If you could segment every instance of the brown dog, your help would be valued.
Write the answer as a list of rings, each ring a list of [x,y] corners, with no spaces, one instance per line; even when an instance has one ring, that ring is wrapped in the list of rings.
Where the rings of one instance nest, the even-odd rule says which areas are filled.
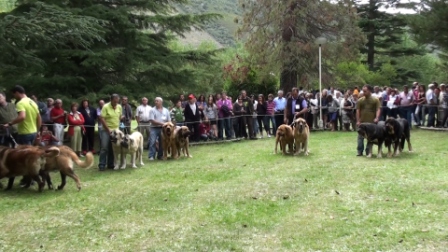
[[[301,151],[303,149],[305,155],[309,155],[308,146],[308,142],[310,134],[309,128],[304,118],[299,118],[295,120],[294,125],[294,133],[295,147],[295,151],[294,155],[298,155]]]
[[[4,147],[0,148],[0,179],[7,177],[9,178],[8,185],[6,189],[7,190],[11,189],[16,176],[28,176],[32,179],[36,181],[39,187],[39,192],[42,191],[45,184],[40,178],[39,175],[40,170],[43,168],[46,162],[46,158],[59,156],[60,152],[59,148],[55,147],[51,147],[45,149],[33,146],[22,146],[22,147],[15,149]]]
[[[162,140],[163,156],[163,160],[167,160],[168,153],[170,153],[172,158],[176,158],[177,151],[174,151],[176,147],[175,146],[174,135],[175,127],[173,123],[169,122],[163,124],[162,129]]]
[[[177,154],[176,158],[180,157],[181,153],[181,151],[183,152],[184,156],[191,158],[193,158],[192,157],[189,152],[189,137],[191,134],[190,130],[185,126],[180,126],[182,127],[177,127],[174,132],[175,149],[172,150]]]
[[[276,135],[275,154],[277,154],[277,147],[280,142],[280,148],[283,152],[283,155],[286,155],[286,147],[287,145],[290,153],[293,151],[294,137],[292,128],[288,125],[284,124],[278,127]]]
[[[44,167],[41,172],[41,175],[45,176],[49,189],[53,189],[51,179],[48,173],[54,171],[59,171],[61,176],[61,184],[57,188],[57,190],[62,190],[66,183],[66,176],[71,177],[75,182],[79,191],[81,189],[81,185],[79,177],[74,173],[73,162],[78,166],[82,168],[90,168],[94,162],[94,158],[92,153],[88,152],[85,157],[86,157],[85,161],[81,161],[76,154],[70,147],[66,146],[58,146],[60,151],[60,155],[55,157],[47,157]]]

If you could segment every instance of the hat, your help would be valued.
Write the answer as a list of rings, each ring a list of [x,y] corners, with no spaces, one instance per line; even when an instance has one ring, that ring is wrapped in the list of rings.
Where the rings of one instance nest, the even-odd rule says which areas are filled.
[[[192,94],[191,94],[187,97],[190,99],[194,99],[196,97]]]

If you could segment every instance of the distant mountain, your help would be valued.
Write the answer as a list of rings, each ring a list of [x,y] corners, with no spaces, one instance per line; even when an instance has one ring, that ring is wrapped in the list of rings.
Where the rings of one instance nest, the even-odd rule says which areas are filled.
[[[207,33],[223,47],[227,47],[235,45],[235,35],[238,27],[234,20],[241,14],[241,10],[238,0],[190,0],[188,5],[180,5],[176,6],[179,12],[193,14],[216,13],[221,15],[224,17],[206,26],[205,30],[201,33]],[[191,38],[195,41],[201,40],[201,38],[193,37],[191,36],[198,36],[201,32],[197,31],[191,34],[186,34],[186,39],[181,40],[187,43]],[[204,39],[208,39],[208,35],[203,35]]]

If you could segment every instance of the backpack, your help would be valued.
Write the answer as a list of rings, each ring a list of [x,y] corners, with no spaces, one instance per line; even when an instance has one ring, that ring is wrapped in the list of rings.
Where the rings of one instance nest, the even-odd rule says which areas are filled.
[[[221,107],[221,111],[222,111],[224,116],[226,117],[231,115],[229,107],[225,104],[224,103]]]

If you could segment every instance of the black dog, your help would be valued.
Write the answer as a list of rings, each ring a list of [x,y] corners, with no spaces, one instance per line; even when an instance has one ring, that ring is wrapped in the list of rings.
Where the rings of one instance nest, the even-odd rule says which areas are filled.
[[[367,148],[369,149],[369,153],[366,156],[370,158],[372,156],[372,152],[373,144],[377,144],[378,146],[378,153],[377,158],[381,158],[382,156],[382,145],[384,142],[386,138],[386,133],[384,127],[384,122],[378,122],[378,124],[370,123],[361,123],[358,128],[358,134],[365,139],[367,139]]]
[[[398,156],[399,154],[404,148],[405,140],[408,144],[409,151],[412,151],[412,147],[410,141],[410,135],[409,122],[405,119],[402,118],[398,119],[390,118],[385,121],[386,139],[387,137],[386,144],[388,148],[388,156],[392,157],[391,148],[392,143],[394,147],[394,156]]]

